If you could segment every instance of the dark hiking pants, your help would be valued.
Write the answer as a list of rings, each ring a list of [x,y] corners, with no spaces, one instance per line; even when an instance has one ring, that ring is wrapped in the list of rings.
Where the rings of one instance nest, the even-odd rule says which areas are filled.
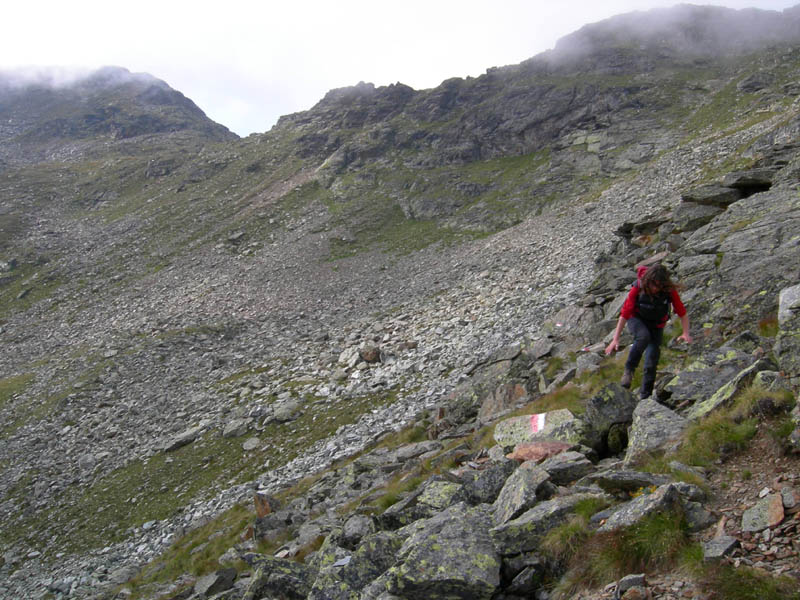
[[[663,328],[659,328],[654,324],[633,316],[627,323],[628,327],[634,338],[634,342],[630,349],[625,366],[626,370],[635,371],[644,353],[645,357],[644,370],[640,392],[640,396],[644,398],[651,395],[655,381],[657,365],[660,357],[661,345],[663,337]]]

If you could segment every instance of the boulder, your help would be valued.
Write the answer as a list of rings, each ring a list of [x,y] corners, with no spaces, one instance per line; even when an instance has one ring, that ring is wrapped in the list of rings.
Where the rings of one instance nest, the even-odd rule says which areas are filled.
[[[682,194],[682,201],[702,205],[714,206],[724,208],[733,203],[741,199],[744,195],[740,191],[729,186],[723,186],[715,184],[711,184],[694,188]]]
[[[596,442],[594,446],[597,451],[606,446],[606,442],[609,431],[613,425],[630,423],[638,401],[629,390],[624,388],[619,384],[615,383],[606,386],[598,393],[587,401],[586,410],[583,419],[590,427]]]
[[[633,421],[629,436],[629,443],[624,462],[626,467],[635,463],[649,453],[664,450],[674,444],[680,437],[689,424],[688,420],[666,407],[660,404],[651,397],[640,402],[633,413]]]
[[[227,438],[240,437],[246,434],[253,421],[253,418],[238,418],[230,421],[226,424],[223,430],[223,438]]]
[[[726,175],[723,180],[723,185],[738,190],[742,190],[746,192],[752,192],[753,190],[764,191],[768,189],[772,186],[776,171],[772,168],[761,168],[751,170],[732,172]]]
[[[500,559],[488,534],[491,523],[489,513],[479,507],[469,507],[462,503],[453,506],[418,525],[400,548],[397,564],[389,570],[388,593],[404,597],[424,598],[432,600],[449,600],[453,598],[464,598],[489,600],[500,585]]]
[[[551,482],[556,485],[567,485],[578,480],[594,470],[594,465],[585,455],[574,451],[568,451],[557,455],[546,460],[541,464],[541,468],[549,474]]]
[[[751,384],[754,380],[757,374],[762,371],[769,371],[773,368],[773,364],[766,360],[759,360],[738,373],[728,382],[715,391],[711,397],[696,403],[687,411],[687,418],[691,420],[698,420],[719,407],[729,403],[740,392]]]
[[[711,397],[723,386],[735,378],[741,371],[754,363],[755,359],[750,355],[731,347],[723,346],[700,357],[664,385],[664,391],[669,397],[669,406],[678,410],[703,401]]]
[[[261,597],[266,593],[274,595],[281,595],[289,600],[305,600],[310,593],[313,582],[317,575],[316,570],[306,565],[293,561],[272,556],[252,553],[248,553],[243,556],[244,561],[254,570],[251,587],[255,597]]]
[[[352,554],[350,561],[339,567],[339,577],[351,590],[362,590],[387,571],[396,563],[398,554],[403,543],[403,538],[395,532],[376,532],[365,537]]]
[[[519,465],[515,460],[504,459],[481,469],[470,469],[461,474],[462,488],[455,500],[462,500],[471,505],[486,504],[494,503],[509,477]]]
[[[683,232],[696,230],[710,222],[716,217],[725,211],[723,208],[707,204],[701,204],[693,202],[685,202],[678,205],[673,212],[673,221],[678,229]]]
[[[780,369],[785,372],[793,380],[800,378],[800,284],[780,290],[779,299],[779,306],[778,313],[779,331],[776,342],[775,351]]]
[[[517,461],[534,461],[539,462],[573,448],[576,445],[564,442],[545,440],[526,442],[516,445],[513,451],[507,455],[507,458]]]
[[[650,515],[675,511],[683,511],[682,499],[677,487],[672,483],[659,486],[654,492],[641,495],[618,508],[599,529],[600,532],[609,532],[632,526],[639,522],[646,517]]]
[[[237,575],[236,568],[224,568],[206,576],[199,578],[194,585],[194,592],[202,598],[208,598],[214,595],[232,588]]]
[[[578,486],[596,486],[609,494],[626,497],[645,488],[664,485],[671,482],[671,478],[665,475],[629,470],[604,470],[588,475],[575,484]]]
[[[541,500],[552,495],[552,485],[548,485],[550,477],[546,471],[533,462],[524,463],[510,475],[494,503],[493,522],[497,525],[504,523],[520,515]]]
[[[504,447],[513,447],[523,443],[541,440],[555,440],[573,444],[580,443],[584,440],[586,427],[583,421],[577,418],[567,408],[559,410],[507,419],[500,422],[495,426],[494,438],[497,443]]]
[[[517,518],[492,528],[489,532],[499,554],[506,556],[514,555],[534,550],[538,547],[541,540],[549,531],[564,522],[573,511],[578,503],[584,500],[598,496],[590,494],[574,494],[566,496],[562,496],[538,503],[532,508]]]
[[[176,450],[193,442],[197,439],[202,432],[204,428],[203,426],[198,426],[189,429],[173,437],[164,444],[164,452],[170,452]]]
[[[752,507],[744,511],[742,518],[742,531],[747,532],[758,532],[768,528],[774,527],[781,523],[785,517],[783,501],[781,494],[769,494],[761,499]]]

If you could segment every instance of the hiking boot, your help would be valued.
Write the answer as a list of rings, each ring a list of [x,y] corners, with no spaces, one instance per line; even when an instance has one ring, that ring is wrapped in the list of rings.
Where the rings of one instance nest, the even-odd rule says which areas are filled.
[[[625,369],[620,382],[622,386],[627,389],[631,386],[633,376],[633,372],[627,369]]]

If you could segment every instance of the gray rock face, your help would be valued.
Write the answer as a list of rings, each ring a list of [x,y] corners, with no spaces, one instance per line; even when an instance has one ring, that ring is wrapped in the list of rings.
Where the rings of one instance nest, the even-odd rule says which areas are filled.
[[[800,284],[781,290],[779,298],[779,308],[778,312],[779,328],[778,337],[776,341],[776,353],[781,370],[785,371],[795,381],[800,375]]]
[[[684,430],[688,427],[689,421],[661,404],[651,397],[640,402],[633,413],[633,421],[629,437],[629,445],[625,457],[625,465],[629,466],[634,464],[649,453],[665,450],[679,439]]]
[[[570,496],[558,497],[539,503],[517,518],[495,527],[490,530],[491,537],[499,552],[506,556],[534,550],[538,547],[540,541],[550,530],[564,522],[579,501],[596,496],[581,494],[575,494]]]
[[[547,484],[550,478],[549,473],[541,467],[530,461],[524,463],[510,475],[498,496],[494,504],[493,520],[495,525],[500,525],[518,516],[533,506],[551,492]]]
[[[669,395],[669,405],[674,408],[683,408],[694,405],[711,397],[723,386],[735,378],[741,371],[755,362],[751,356],[733,348],[721,347],[699,358],[687,368],[679,373],[666,384],[665,390]]]
[[[464,598],[489,599],[500,584],[500,558],[496,553],[488,533],[491,522],[489,515],[479,508],[469,508],[460,503],[417,527],[398,552],[398,564],[390,569],[388,592],[392,594],[408,597],[421,597],[441,599],[454,598]]]
[[[587,401],[585,414],[583,418],[590,428],[597,441],[597,449],[604,448],[607,444],[608,433],[613,425],[630,423],[633,417],[634,410],[637,405],[637,400],[631,392],[618,384],[612,384],[607,386]]]
[[[594,465],[585,455],[578,452],[569,451],[557,455],[546,460],[541,464],[541,468],[550,475],[550,481],[557,485],[567,485],[579,479],[594,470]]]
[[[650,515],[675,511],[683,511],[681,497],[677,488],[672,484],[667,484],[658,488],[652,493],[642,495],[623,505],[611,515],[599,529],[600,532],[608,532],[632,526]]]
[[[710,205],[724,208],[733,203],[741,199],[743,195],[740,190],[735,189],[728,185],[721,185],[711,184],[692,189],[686,192],[682,196],[682,201],[702,205]]]

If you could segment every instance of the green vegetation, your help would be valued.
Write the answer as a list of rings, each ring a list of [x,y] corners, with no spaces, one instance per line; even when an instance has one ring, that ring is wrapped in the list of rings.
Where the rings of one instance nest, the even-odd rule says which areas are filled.
[[[757,569],[744,566],[736,568],[726,564],[707,568],[702,574],[701,583],[705,590],[727,600],[800,600],[800,591],[795,580],[785,576],[775,577]]]
[[[61,551],[84,551],[125,538],[130,527],[137,527],[148,521],[164,519],[173,515],[190,499],[210,497],[220,485],[225,487],[251,480],[263,471],[265,463],[274,468],[289,462],[311,444],[332,434],[341,426],[354,422],[362,413],[396,401],[393,391],[348,400],[348,411],[334,404],[321,404],[307,410],[295,421],[282,424],[272,423],[257,435],[263,442],[260,448],[250,453],[243,453],[240,439],[224,439],[217,433],[211,433],[184,447],[169,453],[160,452],[145,460],[138,460],[95,480],[88,489],[71,488],[64,491],[51,522],[51,529],[56,529]],[[33,525],[40,519],[39,515],[20,516],[13,526],[4,529],[0,535],[3,542],[10,543],[24,538],[29,544],[46,547],[45,540],[24,533],[42,531]]]
[[[23,392],[31,383],[35,377],[32,373],[25,373],[20,375],[8,377],[0,380],[0,408],[3,408],[10,399],[16,395]]]
[[[548,538],[559,559],[568,564],[568,570],[555,590],[557,598],[569,599],[582,589],[598,587],[627,574],[669,569],[680,564],[691,555],[692,547],[689,537],[688,526],[682,514],[662,513],[648,516],[632,527],[615,532],[588,534],[574,518],[561,533]],[[570,543],[565,545],[552,538],[566,538]]]

